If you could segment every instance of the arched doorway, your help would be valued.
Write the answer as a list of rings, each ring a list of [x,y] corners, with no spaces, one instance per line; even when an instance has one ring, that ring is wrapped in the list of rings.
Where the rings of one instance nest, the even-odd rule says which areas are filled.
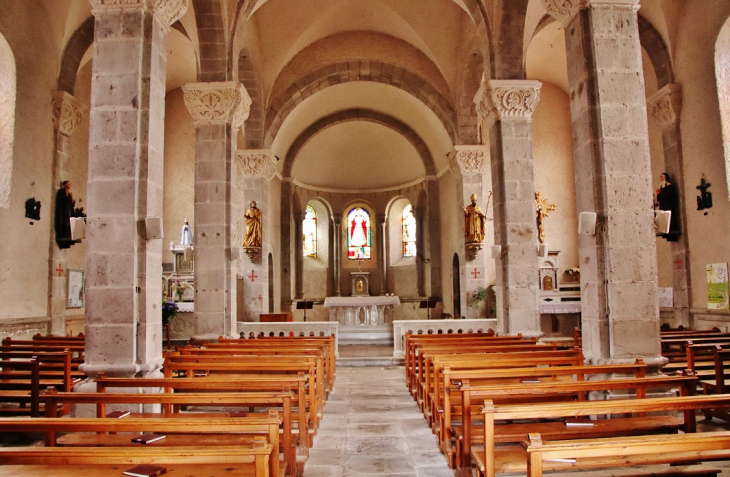
[[[452,285],[453,307],[453,314],[455,319],[461,318],[460,281],[460,266],[458,254],[455,253],[453,258],[452,267]]]
[[[274,313],[274,270],[273,257],[271,253],[269,253],[268,258],[268,265],[267,275],[268,281],[268,313]]]

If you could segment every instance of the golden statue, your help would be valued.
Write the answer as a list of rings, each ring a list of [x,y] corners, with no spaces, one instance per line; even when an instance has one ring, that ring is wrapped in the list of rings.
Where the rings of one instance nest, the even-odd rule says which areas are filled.
[[[261,212],[256,206],[256,202],[252,201],[249,208],[244,215],[246,219],[246,234],[243,242],[243,246],[246,247],[260,248],[262,243]]]
[[[541,192],[537,191],[535,194],[536,216],[538,235],[539,243],[545,243],[545,236],[544,221],[548,216],[550,212],[556,210],[557,206],[554,204],[549,204],[547,199],[543,198]]]
[[[476,203],[477,198],[475,194],[470,195],[471,204],[464,209],[465,231],[466,244],[477,243],[482,243],[485,235],[486,215],[482,212],[480,208]]]

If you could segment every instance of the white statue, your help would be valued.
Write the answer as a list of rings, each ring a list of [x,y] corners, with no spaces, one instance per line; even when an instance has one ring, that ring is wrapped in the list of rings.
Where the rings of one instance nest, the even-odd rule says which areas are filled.
[[[185,246],[183,247],[188,247],[193,245],[193,237],[191,228],[189,224],[188,219],[185,219],[184,224],[181,231],[180,245]]]

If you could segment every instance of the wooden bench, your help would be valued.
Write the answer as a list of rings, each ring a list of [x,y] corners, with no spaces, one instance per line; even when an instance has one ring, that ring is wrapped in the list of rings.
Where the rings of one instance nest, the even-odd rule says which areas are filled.
[[[498,440],[508,440],[512,442],[520,442],[530,433],[541,433],[543,440],[573,438],[584,438],[589,439],[612,434],[629,432],[635,428],[647,427],[641,424],[650,420],[660,421],[662,416],[670,416],[677,411],[684,414],[682,429],[689,434],[696,431],[694,414],[696,410],[712,407],[730,407],[730,395],[717,395],[715,396],[685,396],[673,398],[655,398],[620,400],[575,402],[500,405],[496,405],[490,400],[485,401],[480,409],[484,420],[484,449],[472,448],[471,455],[476,465],[477,477],[494,477],[497,472],[525,472],[527,459],[525,450],[520,446],[503,446],[496,450],[495,445]],[[576,417],[581,418],[601,415],[632,415],[632,417],[624,417],[594,420],[592,426],[570,428],[561,422],[538,422],[495,425],[497,421],[506,422],[518,420],[556,420]],[[460,474],[471,474],[471,469],[463,467]],[[649,413],[657,413],[657,416],[644,416]],[[657,428],[652,426],[651,431],[657,432]],[[635,431],[639,436],[643,433]],[[669,430],[675,430],[673,425]]]
[[[660,464],[693,463],[703,460],[730,459],[730,432],[709,432],[705,433],[665,436],[644,436],[603,438],[587,440],[566,440],[543,442],[540,433],[531,433],[522,445],[527,454],[527,477],[541,477],[544,471],[558,471]],[[710,472],[704,471],[702,475],[716,475],[720,471],[716,469]],[[668,475],[691,475],[687,472],[679,472],[675,470]]]
[[[165,393],[182,392],[242,392],[265,391],[284,391],[293,393],[292,403],[292,425],[297,424],[296,429],[292,426],[292,433],[299,436],[299,444],[304,455],[308,454],[308,449],[312,444],[314,422],[306,411],[306,379],[303,374],[297,376],[275,375],[255,375],[239,376],[235,378],[224,378],[208,377],[204,379],[198,378],[134,378],[112,378],[101,376],[95,379],[98,392],[102,393],[125,388],[160,387]]]
[[[137,464],[152,464],[164,466],[168,471],[177,470],[183,475],[238,475],[256,477],[277,477],[281,475],[278,461],[274,470],[269,468],[274,447],[262,437],[254,438],[250,445],[201,445],[169,446],[171,436],[153,444],[141,445],[131,443],[130,435],[103,435],[97,433],[152,432],[167,434],[180,433],[182,428],[188,434],[232,436],[250,432],[264,425],[272,425],[265,419],[255,423],[250,419],[241,418],[233,419],[113,419],[109,418],[87,419],[54,418],[42,419],[19,418],[1,418],[0,423],[0,433],[43,433],[54,436],[58,433],[84,432],[95,438],[111,437],[119,441],[124,441],[124,446],[104,447],[0,447],[0,476],[46,477],[89,475],[98,476],[120,476],[123,470]]]
[[[39,361],[39,376],[41,380],[40,387],[53,386],[63,390],[68,391],[85,376],[78,371],[77,365],[74,365],[70,351],[48,352],[4,351],[0,351],[0,376],[3,375],[2,371],[6,363],[17,361],[26,361],[35,358]],[[8,372],[5,377],[12,377]]]
[[[692,396],[696,388],[697,378],[693,376],[655,376],[638,378],[538,383],[528,383],[471,387],[468,382],[464,382],[460,388],[462,398],[460,426],[452,425],[452,432],[456,438],[456,447],[457,467],[465,466],[471,468],[470,455],[473,443],[482,443],[483,430],[472,422],[477,418],[483,418],[477,404],[489,399],[495,404],[573,401],[574,407],[580,407],[587,399],[588,393],[612,391],[635,391],[637,401],[646,398],[646,390],[660,388],[679,388],[681,396]],[[628,427],[612,427],[607,430],[599,429],[599,425],[589,429],[579,428],[574,432],[589,432],[594,436],[598,432],[609,432],[615,434],[662,432],[678,429],[681,424],[673,415],[662,418],[647,418],[641,422],[633,420]],[[514,437],[515,428],[505,434],[495,430],[499,435],[499,442],[516,442],[509,440]],[[566,427],[558,426],[561,433],[567,433]],[[694,430],[694,416],[690,416],[691,426]],[[553,425],[549,430],[555,430]],[[516,433],[520,429],[518,424]]]
[[[700,375],[702,390],[703,394],[707,395],[716,394],[723,394],[727,393],[730,387],[730,349],[726,349],[719,345],[713,346],[713,372],[712,376]],[[715,417],[730,422],[730,414],[724,409],[708,409],[703,410],[706,419],[709,420]]]
[[[78,342],[85,343],[85,337],[83,332],[76,336],[62,336],[60,337],[58,336],[42,335],[38,333],[31,338],[35,341],[52,341],[50,342],[67,341]]]
[[[283,426],[281,443],[284,453],[284,460],[291,471],[296,473],[296,454],[292,443],[291,420],[291,393],[282,392],[278,393],[148,393],[141,394],[121,393],[68,393],[48,392],[43,394],[43,398],[49,411],[46,416],[50,418],[57,417],[52,410],[59,404],[95,404],[97,408],[97,419],[106,416],[107,406],[132,404],[147,405],[162,404],[163,414],[148,413],[129,417],[140,417],[144,420],[159,417],[172,417],[176,414],[187,420],[196,418],[196,413],[180,413],[180,406],[195,405],[235,406],[278,405],[282,407],[282,413],[272,409],[265,415],[255,415],[239,418],[252,426],[247,433],[263,433],[276,451],[271,454],[269,468],[278,469],[279,427]],[[67,445],[103,445],[105,441],[97,436],[74,435],[72,439],[58,442]],[[187,426],[173,426],[176,430],[158,431],[154,432],[191,433]],[[48,435],[47,445],[52,446],[56,444],[55,435]],[[221,434],[219,444],[225,444],[228,436]],[[228,417],[228,412],[219,412],[219,417],[224,419]],[[198,418],[211,417],[211,413],[204,413]],[[196,438],[188,440],[192,445],[196,444]],[[114,439],[110,445],[118,445]],[[118,421],[125,421],[130,418],[125,418]]]

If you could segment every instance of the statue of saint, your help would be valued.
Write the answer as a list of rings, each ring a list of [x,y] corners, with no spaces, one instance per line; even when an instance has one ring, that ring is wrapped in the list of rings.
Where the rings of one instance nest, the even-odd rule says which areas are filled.
[[[680,234],[679,197],[676,186],[672,183],[668,173],[664,172],[660,174],[660,186],[656,192],[656,204],[661,211],[671,211],[670,224],[669,233],[661,236],[668,241],[677,241]]]
[[[244,215],[246,219],[246,234],[243,243],[243,247],[251,247],[260,248],[262,243],[261,212],[256,206],[256,202],[252,201],[249,208]]]
[[[189,224],[188,219],[185,219],[184,224],[181,231],[180,245],[186,247],[193,246],[193,237],[191,228]]]
[[[545,218],[547,218],[550,212],[556,210],[557,206],[554,204],[549,204],[547,200],[543,198],[540,191],[535,192],[536,215],[536,219],[539,243],[545,243]]]
[[[486,219],[486,215],[481,210],[476,201],[476,195],[472,194],[470,198],[471,204],[464,209],[465,231],[466,244],[475,243],[482,243],[485,235]]]
[[[75,200],[70,190],[71,186],[71,181],[63,181],[62,186],[58,191],[56,196],[55,215],[55,224],[56,240],[60,248],[69,248],[73,243],[71,239],[71,231],[70,218],[74,216],[74,212]]]

